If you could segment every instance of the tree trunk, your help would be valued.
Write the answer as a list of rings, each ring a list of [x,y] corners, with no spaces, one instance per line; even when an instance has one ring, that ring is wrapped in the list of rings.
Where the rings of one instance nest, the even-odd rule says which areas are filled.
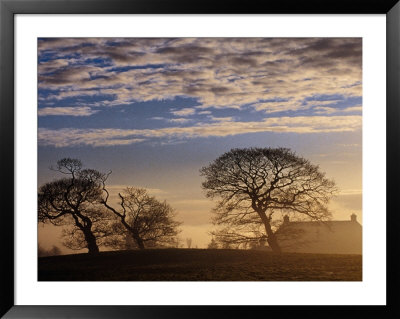
[[[142,239],[140,237],[136,237],[135,240],[136,241],[139,248],[141,249],[145,249],[144,243]]]
[[[279,246],[277,239],[273,231],[272,231],[270,223],[264,212],[258,212],[259,216],[260,216],[265,228],[267,236],[267,241],[269,245],[273,252],[280,253],[282,252],[280,247]]]
[[[282,252],[281,249],[278,244],[275,234],[272,234],[272,236],[267,238],[267,241],[273,252],[280,253]]]
[[[97,254],[99,253],[99,249],[97,243],[96,244],[96,239],[92,232],[89,230],[90,231],[86,231],[88,230],[84,231],[85,239],[87,243],[88,253],[91,254]]]

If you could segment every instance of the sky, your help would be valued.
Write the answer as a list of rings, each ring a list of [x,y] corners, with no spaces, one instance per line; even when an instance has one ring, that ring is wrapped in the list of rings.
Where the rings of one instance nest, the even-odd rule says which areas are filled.
[[[318,165],[328,178],[334,179],[341,192],[330,204],[334,219],[347,221],[354,212],[362,224],[362,38],[40,38],[38,42],[38,185],[62,177],[48,168],[63,157],[79,158],[86,167],[104,172],[113,171],[106,183],[114,195],[127,186],[143,187],[160,200],[167,200],[178,213],[177,218],[182,222],[180,239],[192,238],[192,247],[205,248],[211,239],[211,210],[215,203],[205,197],[199,170],[232,148],[261,147],[287,147]],[[60,227],[38,225],[39,245],[48,248],[55,244],[67,252],[60,243]]]

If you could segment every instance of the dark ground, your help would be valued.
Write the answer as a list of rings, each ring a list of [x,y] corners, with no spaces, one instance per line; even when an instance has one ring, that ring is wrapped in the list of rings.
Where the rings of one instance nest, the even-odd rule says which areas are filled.
[[[44,281],[362,281],[362,255],[307,254],[293,253],[276,254],[269,252],[252,250],[174,249],[151,249],[142,251],[138,250],[124,251],[101,252],[98,256],[91,256],[87,254],[82,254],[46,257],[39,258],[38,265],[38,281]]]

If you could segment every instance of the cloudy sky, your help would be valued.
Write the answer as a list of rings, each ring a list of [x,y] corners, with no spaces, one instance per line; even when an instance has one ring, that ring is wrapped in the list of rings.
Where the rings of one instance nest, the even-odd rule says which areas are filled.
[[[58,177],[49,167],[62,157],[80,158],[85,166],[106,172],[112,170],[108,183],[115,193],[126,186],[144,187],[160,199],[165,199],[177,210],[179,219],[183,222],[181,238],[192,237],[194,246],[205,247],[210,240],[210,210],[214,204],[202,193],[199,169],[233,147],[287,147],[310,160],[336,181],[342,193],[331,204],[335,219],[348,219],[351,213],[356,213],[361,222],[362,80],[362,43],[360,38],[62,38],[49,39],[38,39],[38,179],[39,185]],[[39,226],[39,241],[44,247],[58,244],[59,229]]]

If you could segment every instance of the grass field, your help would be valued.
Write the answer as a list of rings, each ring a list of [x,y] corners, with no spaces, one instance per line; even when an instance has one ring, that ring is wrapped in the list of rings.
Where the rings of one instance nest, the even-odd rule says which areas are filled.
[[[175,249],[151,249],[142,251],[138,250],[103,252],[96,256],[91,256],[87,254],[65,255],[39,258],[38,265],[38,281],[44,281],[362,281],[362,255],[307,254],[293,253],[275,254],[270,252],[251,250]]]

